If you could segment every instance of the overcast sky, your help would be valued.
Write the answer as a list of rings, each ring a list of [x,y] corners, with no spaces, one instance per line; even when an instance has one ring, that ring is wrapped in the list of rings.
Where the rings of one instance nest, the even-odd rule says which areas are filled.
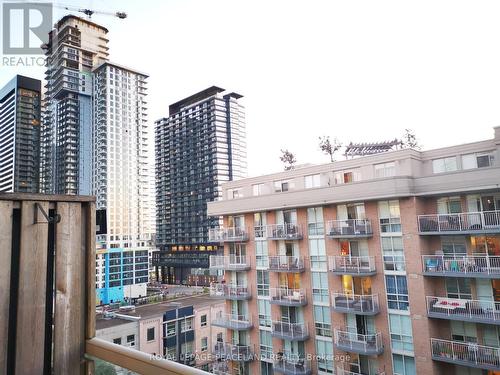
[[[153,1],[111,0],[77,1],[65,0],[64,3],[101,10],[124,11],[130,16],[123,21],[109,16],[95,15],[92,20],[109,28],[111,60],[149,73],[150,122],[168,115],[168,105],[213,84],[244,95],[243,103],[246,107],[249,176],[282,170],[279,158],[281,148],[287,148],[296,154],[299,163],[319,163],[329,161],[318,149],[317,140],[320,135],[337,136],[342,142],[381,141],[400,136],[405,128],[413,128],[425,149],[491,138],[493,134],[492,127],[500,124],[500,1],[436,1],[230,0],[161,0]],[[15,68],[0,66],[0,86],[17,73],[43,78],[43,68]],[[65,11],[57,9],[55,17],[63,16]]]

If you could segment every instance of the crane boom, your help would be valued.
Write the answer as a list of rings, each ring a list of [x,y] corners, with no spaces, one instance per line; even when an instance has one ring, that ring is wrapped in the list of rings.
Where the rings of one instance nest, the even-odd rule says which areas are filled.
[[[61,8],[66,10],[71,11],[79,12],[85,14],[90,20],[92,16],[92,15],[97,14],[114,16],[120,19],[124,19],[127,18],[127,14],[124,12],[119,11],[115,12],[101,11],[90,9],[80,8],[62,4],[54,4],[55,7]]]

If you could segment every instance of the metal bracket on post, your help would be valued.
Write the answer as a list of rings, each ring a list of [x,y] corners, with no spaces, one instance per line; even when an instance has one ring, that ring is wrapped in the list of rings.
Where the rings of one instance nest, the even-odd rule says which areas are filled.
[[[56,214],[52,217],[50,217],[39,203],[35,203],[35,207],[34,224],[47,223],[59,223],[62,217],[58,214]],[[41,213],[46,220],[46,222],[40,221],[38,219],[39,212]]]

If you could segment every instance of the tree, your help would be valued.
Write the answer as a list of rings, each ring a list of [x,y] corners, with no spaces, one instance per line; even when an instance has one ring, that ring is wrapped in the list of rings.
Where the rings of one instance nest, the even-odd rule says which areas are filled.
[[[422,148],[419,144],[415,134],[414,130],[410,129],[405,129],[405,131],[401,141],[401,147],[404,148],[409,148],[418,150]]]
[[[322,152],[330,156],[330,161],[333,162],[334,160],[334,155],[342,146],[342,144],[336,137],[331,141],[329,136],[322,136],[324,137],[319,137],[319,147]]]
[[[96,358],[94,361],[95,369],[95,375],[117,375],[117,373],[114,366],[113,365],[102,360]]]
[[[297,161],[294,154],[292,153],[287,149],[283,150],[282,148],[281,150],[282,156],[281,154],[280,159],[285,165],[285,169],[286,171],[294,169],[294,165]]]

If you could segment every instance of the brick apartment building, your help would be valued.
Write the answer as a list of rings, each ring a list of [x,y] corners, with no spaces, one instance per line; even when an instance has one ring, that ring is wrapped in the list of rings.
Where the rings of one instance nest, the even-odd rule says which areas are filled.
[[[224,243],[224,256],[211,256],[210,267],[225,270],[225,281],[212,286],[211,293],[226,298],[226,341],[214,346],[214,353],[220,361],[213,372],[221,374],[384,374],[388,375],[435,374],[500,374],[500,127],[495,127],[493,139],[426,151],[406,149],[319,165],[302,167],[284,172],[226,183],[223,187],[223,199],[208,204],[208,215],[224,216],[224,227],[211,230],[211,241]]]

